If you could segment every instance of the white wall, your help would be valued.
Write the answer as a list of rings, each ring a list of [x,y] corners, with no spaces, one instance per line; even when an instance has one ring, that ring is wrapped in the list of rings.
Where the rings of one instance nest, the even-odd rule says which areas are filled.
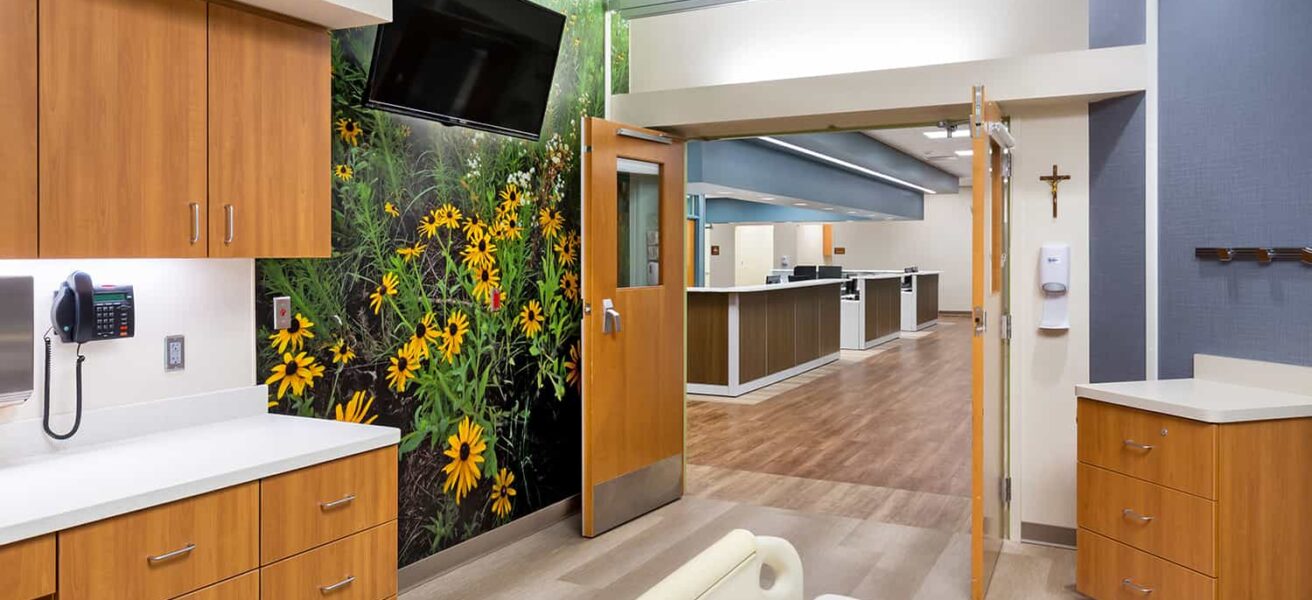
[[[632,20],[630,31],[630,90],[635,92],[782,79],[949,63],[1087,48],[1087,0],[1007,0],[1000,2],[961,0],[755,0],[707,9]]]
[[[25,403],[0,409],[0,423],[42,418],[44,348],[41,336],[50,326],[49,312],[53,293],[74,269],[88,272],[96,284],[129,284],[134,286],[136,326],[134,338],[84,344],[84,410],[89,410],[252,385],[256,383],[254,325],[254,260],[236,260],[70,260],[0,261],[0,276],[33,276],[35,289],[33,358],[35,395]],[[71,413],[75,405],[75,344],[64,344],[53,336],[52,405],[54,414]],[[186,335],[186,370],[165,373],[165,336]],[[56,418],[55,428],[64,429],[69,423]]]
[[[958,194],[926,195],[924,221],[868,222],[844,222],[833,225],[833,246],[845,248],[845,254],[832,256],[831,263],[854,269],[899,269],[909,266],[918,266],[923,270],[943,271],[940,277],[940,309],[948,311],[969,311],[971,303],[971,250],[970,241],[971,213],[971,188],[963,187]]]
[[[735,228],[734,232],[735,240],[734,285],[763,285],[773,266],[771,259],[774,254],[774,228],[770,225],[742,225]]]
[[[727,224],[716,224],[706,231],[707,258],[706,263],[707,274],[705,282],[707,287],[730,287],[735,285],[735,226]],[[712,255],[712,246],[719,246],[719,255]]]
[[[796,264],[815,265],[825,264],[823,241],[823,225],[811,223],[795,225]]]

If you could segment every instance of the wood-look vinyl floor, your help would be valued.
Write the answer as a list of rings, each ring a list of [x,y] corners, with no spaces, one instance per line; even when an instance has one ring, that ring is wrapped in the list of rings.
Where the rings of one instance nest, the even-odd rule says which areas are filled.
[[[755,405],[736,405],[719,402],[689,401],[687,411],[687,463],[734,470],[966,497],[970,490],[970,328],[958,324],[962,317],[944,317],[927,335],[890,342],[883,351],[857,363],[839,361],[831,372]]]

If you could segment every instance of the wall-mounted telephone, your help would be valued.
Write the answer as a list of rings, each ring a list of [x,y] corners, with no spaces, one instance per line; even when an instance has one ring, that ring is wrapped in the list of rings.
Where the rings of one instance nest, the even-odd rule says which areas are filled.
[[[135,309],[133,288],[129,286],[94,286],[88,274],[79,271],[71,274],[55,293],[51,310],[51,330],[56,332],[63,343],[77,343],[76,384],[76,410],[74,423],[68,432],[60,434],[53,431],[50,425],[50,386],[52,362],[51,338],[48,331],[44,338],[46,355],[44,407],[45,411],[43,426],[47,434],[54,439],[63,440],[71,438],[79,429],[82,415],[82,366],[86,358],[81,351],[82,344],[93,341],[129,338],[135,335]]]

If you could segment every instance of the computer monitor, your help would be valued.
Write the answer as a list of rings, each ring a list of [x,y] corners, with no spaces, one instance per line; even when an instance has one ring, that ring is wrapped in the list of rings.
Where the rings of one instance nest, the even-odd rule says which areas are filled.
[[[842,266],[826,265],[818,267],[817,277],[820,279],[843,279],[843,270]]]
[[[790,281],[798,281],[815,280],[817,277],[817,266],[803,266],[799,265],[794,267],[792,276],[790,277]]]

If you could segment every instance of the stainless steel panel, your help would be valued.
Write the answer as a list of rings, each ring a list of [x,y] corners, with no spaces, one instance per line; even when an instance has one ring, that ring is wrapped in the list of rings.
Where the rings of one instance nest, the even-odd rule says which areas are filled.
[[[681,453],[652,464],[648,466],[594,486],[593,521],[596,534],[600,534],[680,498],[682,494],[683,480],[683,458]]]
[[[0,406],[26,402],[33,393],[34,284],[32,277],[0,277]]]

